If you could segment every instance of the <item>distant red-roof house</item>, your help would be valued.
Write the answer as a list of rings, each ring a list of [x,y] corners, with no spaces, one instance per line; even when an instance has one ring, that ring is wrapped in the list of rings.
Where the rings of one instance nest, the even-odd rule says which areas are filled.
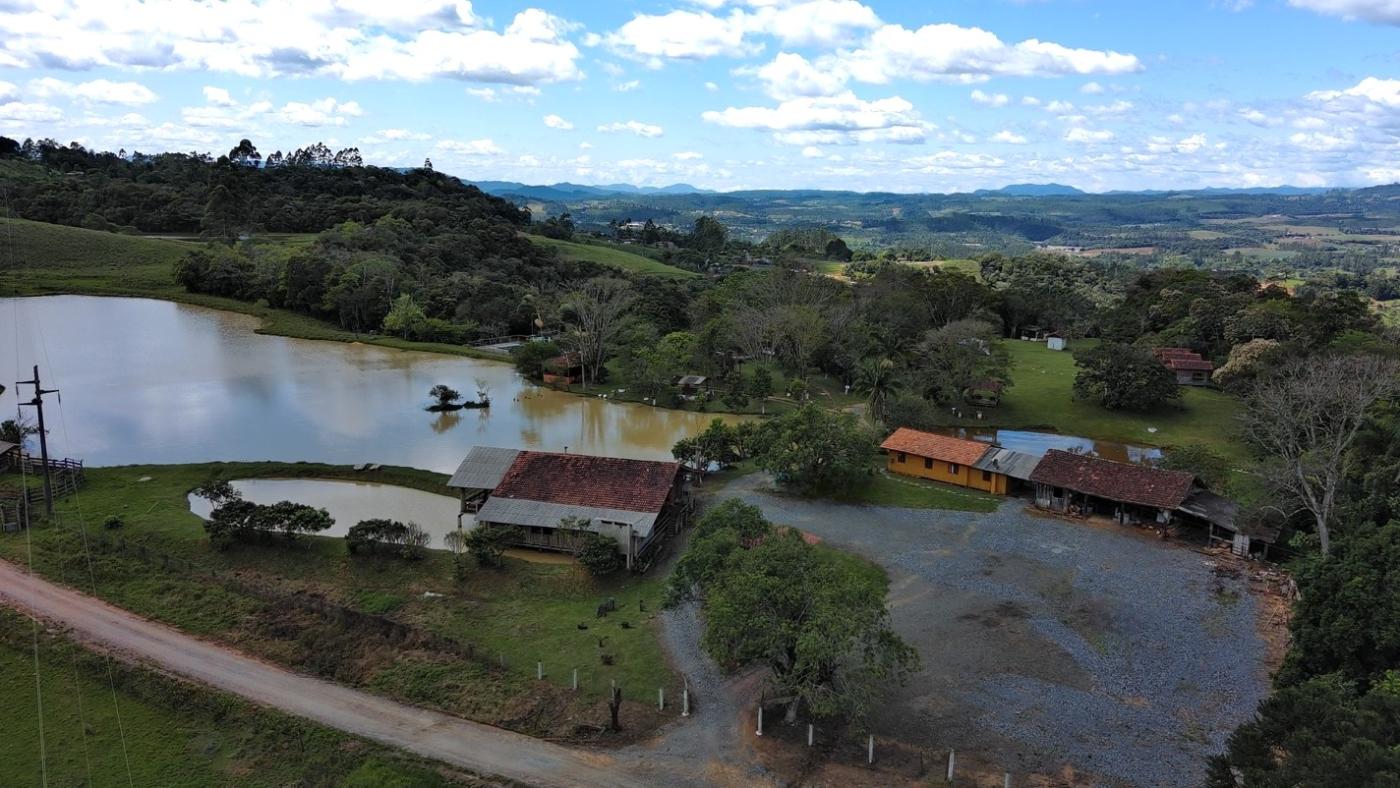
[[[520,528],[519,546],[574,552],[584,530],[615,538],[631,569],[661,543],[663,537],[678,528],[686,510],[680,463],[483,447],[476,447],[466,456],[448,485],[461,491],[464,514],[474,514],[477,525],[510,525]],[[562,527],[565,520],[575,524],[575,529]]]
[[[1174,373],[1179,385],[1203,386],[1209,385],[1214,364],[1197,353],[1186,348],[1163,347],[1153,349],[1154,355],[1170,370]]]

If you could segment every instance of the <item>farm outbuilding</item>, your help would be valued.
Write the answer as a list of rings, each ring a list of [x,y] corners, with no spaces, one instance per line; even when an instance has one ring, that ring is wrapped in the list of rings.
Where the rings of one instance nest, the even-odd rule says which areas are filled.
[[[0,472],[4,472],[14,467],[18,467],[20,452],[20,448],[17,444],[5,442],[0,442]]]
[[[1168,348],[1154,348],[1153,353],[1161,363],[1173,372],[1179,385],[1198,386],[1210,385],[1214,364],[1197,353],[1186,348]]]
[[[629,569],[641,568],[666,537],[680,529],[690,508],[680,463],[482,447],[476,447],[467,455],[448,484],[461,493],[463,515],[472,514],[478,526],[502,525],[518,527],[520,534],[515,546],[562,552],[575,553],[585,532],[599,533],[616,541]]]
[[[1047,336],[1046,345],[1049,350],[1056,351],[1064,351],[1067,347],[1067,339],[1063,335],[1056,333],[1052,333]]]
[[[1199,485],[1191,473],[1158,469],[1150,466],[1109,461],[1088,455],[1052,449],[1046,453],[1030,476],[1035,488],[1035,502],[1038,507],[1052,511],[1079,516],[1106,515],[1123,524],[1150,523],[1165,525],[1171,522],[1175,513]]]
[[[977,467],[978,462],[998,448],[983,442],[900,427],[880,445],[888,454],[887,467],[891,473],[961,486],[997,494],[1007,494],[1009,485],[1007,473],[990,467]]]

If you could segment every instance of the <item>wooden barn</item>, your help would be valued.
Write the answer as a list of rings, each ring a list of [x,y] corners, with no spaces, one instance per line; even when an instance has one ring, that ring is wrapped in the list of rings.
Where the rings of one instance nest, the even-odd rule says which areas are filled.
[[[1158,469],[1150,466],[1110,461],[1087,455],[1052,449],[1046,453],[1030,476],[1035,488],[1035,502],[1039,508],[1079,516],[1104,515],[1124,524],[1151,523],[1163,525],[1171,523],[1175,513],[1200,484],[1191,473]]]
[[[1161,363],[1173,372],[1179,385],[1196,386],[1210,386],[1214,364],[1197,353],[1186,348],[1165,348],[1154,348],[1153,353]]]
[[[602,534],[616,540],[629,569],[642,569],[658,547],[684,524],[690,505],[684,485],[685,476],[679,463],[482,447],[472,449],[448,483],[461,494],[463,515],[473,514],[477,525],[516,525],[521,535],[515,546],[571,553],[577,550],[583,531]],[[575,527],[562,527],[566,519]]]

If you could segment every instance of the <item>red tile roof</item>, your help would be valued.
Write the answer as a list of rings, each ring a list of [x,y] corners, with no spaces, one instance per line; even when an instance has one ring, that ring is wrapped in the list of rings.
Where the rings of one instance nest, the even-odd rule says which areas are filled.
[[[638,512],[656,513],[661,511],[680,469],[679,463],[528,451],[521,451],[491,495],[497,497]]]
[[[1197,353],[1188,348],[1168,347],[1159,347],[1153,349],[1153,353],[1160,359],[1179,357],[1200,357]]]
[[[1187,472],[1163,470],[1148,466],[1115,462],[1090,456],[1057,450],[1049,450],[1029,476],[1032,482],[1059,487],[1105,499],[1132,504],[1167,509],[1177,509],[1195,487],[1195,477]]]
[[[882,449],[931,458],[935,460],[971,466],[993,447],[986,443],[900,427],[881,444]]]
[[[1213,363],[1199,357],[1192,358],[1184,357],[1173,357],[1165,360],[1165,362],[1170,369],[1184,371],[1211,371],[1215,368]]]

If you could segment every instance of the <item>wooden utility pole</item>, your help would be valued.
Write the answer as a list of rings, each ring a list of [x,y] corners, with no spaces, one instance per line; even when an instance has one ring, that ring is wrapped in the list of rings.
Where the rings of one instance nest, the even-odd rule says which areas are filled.
[[[46,390],[42,388],[38,364],[33,367],[33,380],[17,382],[16,386],[31,385],[35,388],[35,397],[27,403],[21,402],[20,406],[30,406],[36,409],[41,456],[43,488],[46,515],[51,517],[53,513],[53,495],[50,474],[49,459],[47,447],[47,435],[43,407],[43,395],[58,393],[58,389]]]

